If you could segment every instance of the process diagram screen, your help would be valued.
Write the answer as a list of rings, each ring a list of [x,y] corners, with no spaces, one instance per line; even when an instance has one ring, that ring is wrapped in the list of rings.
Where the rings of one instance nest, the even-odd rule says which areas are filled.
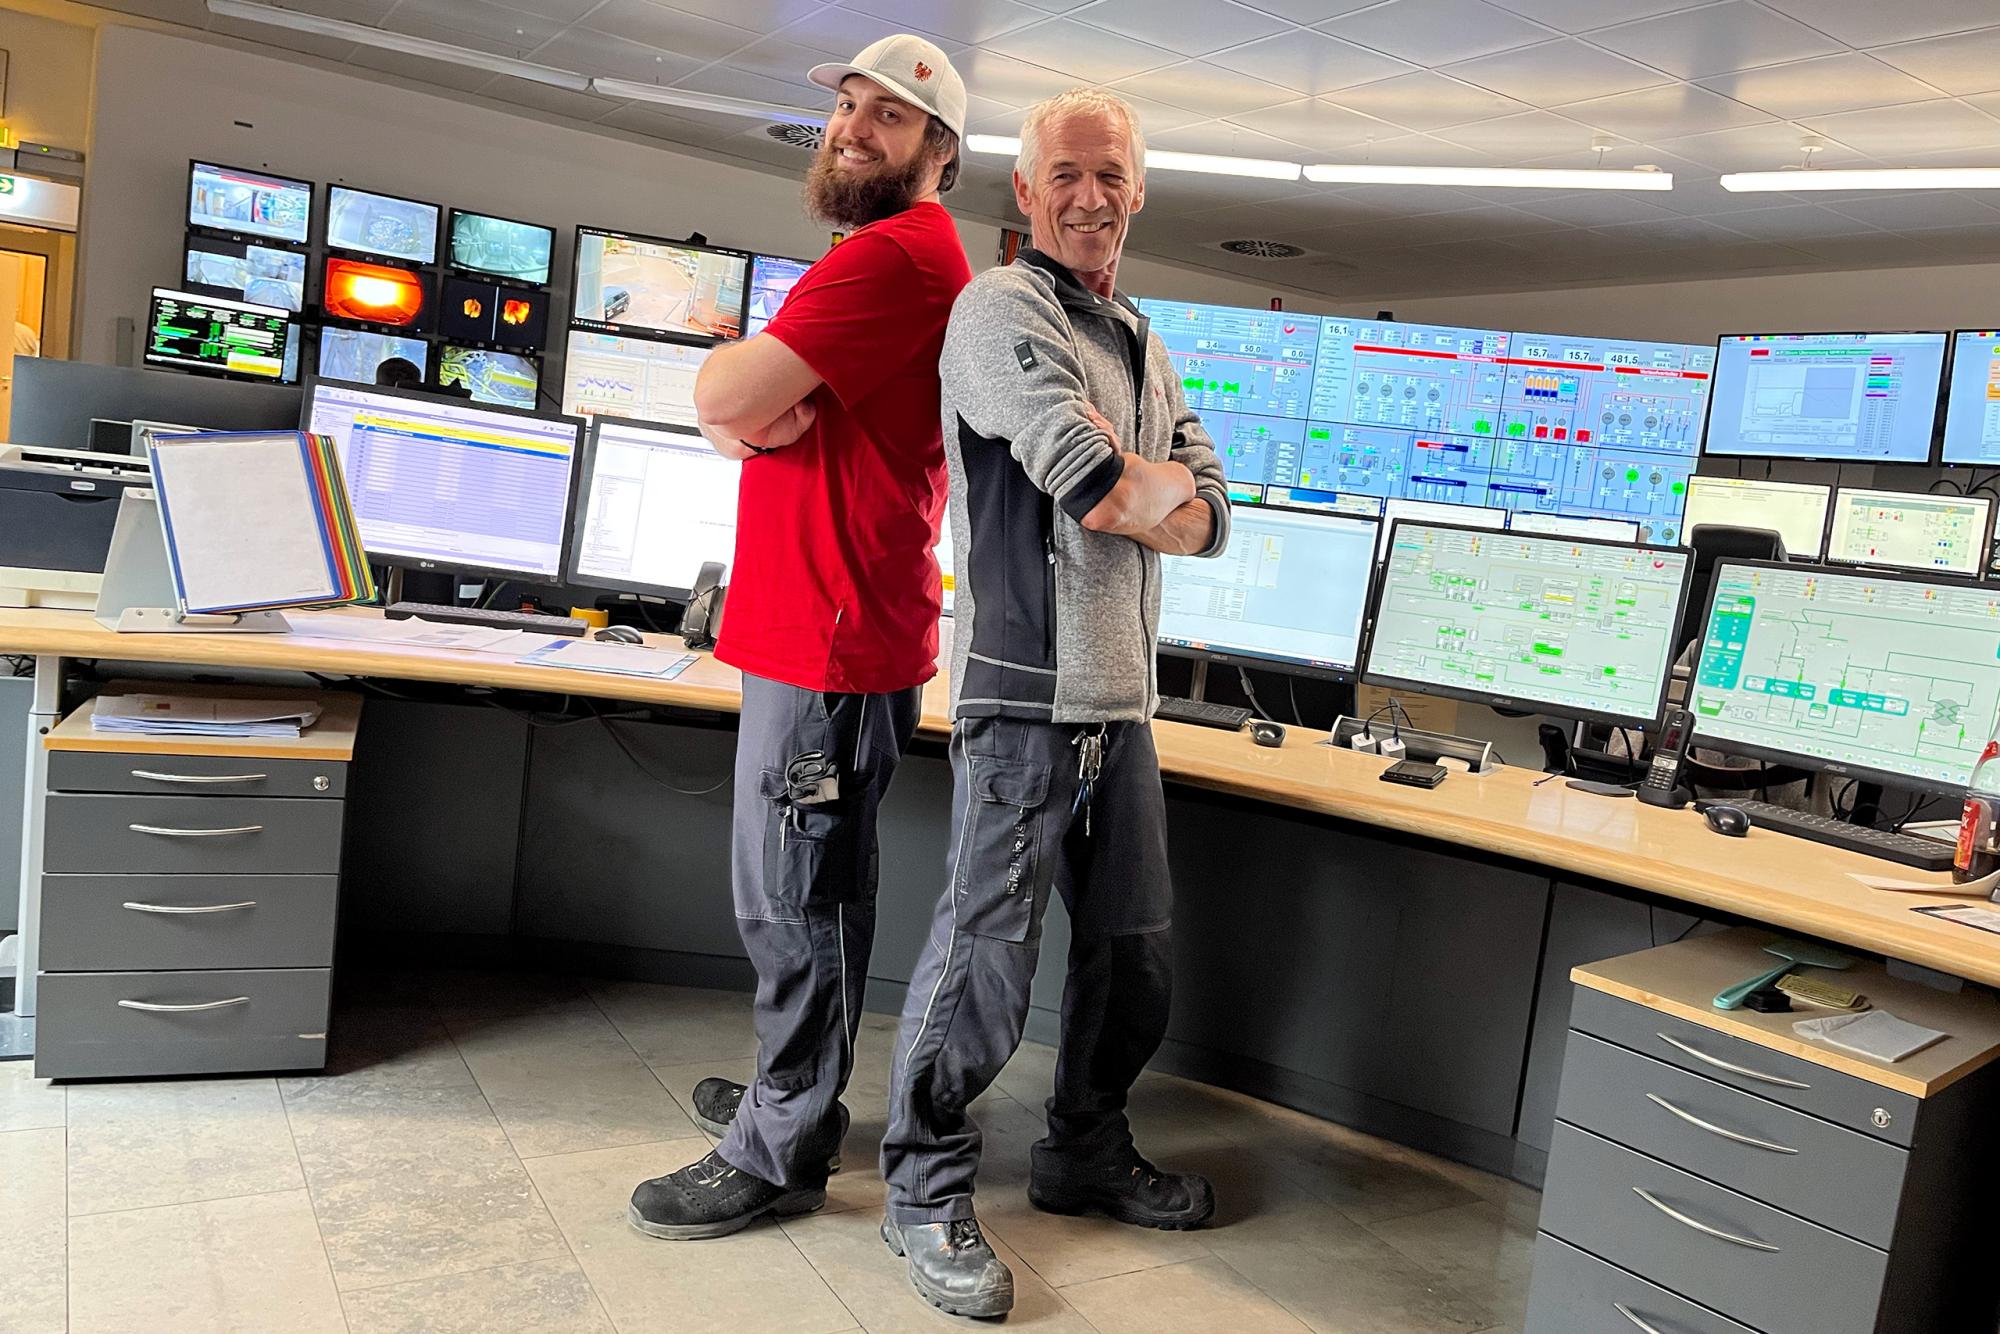
[[[1929,461],[1946,352],[1946,336],[1941,333],[1729,336],[1720,341],[1707,445],[1711,454],[1866,462],[1924,463]]]

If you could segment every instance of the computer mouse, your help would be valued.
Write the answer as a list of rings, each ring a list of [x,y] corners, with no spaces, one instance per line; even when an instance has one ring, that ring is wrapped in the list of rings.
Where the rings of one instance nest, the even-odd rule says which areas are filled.
[[[1707,806],[1703,813],[1709,828],[1714,832],[1733,837],[1745,837],[1753,825],[1747,813],[1738,807],[1724,804]]]
[[[1248,724],[1251,737],[1256,745],[1268,747],[1279,747],[1284,743],[1285,729],[1281,724],[1262,720],[1253,720]]]
[[[596,631],[592,637],[595,641],[634,644],[643,644],[643,639],[640,633],[630,627],[619,625],[614,625]]]

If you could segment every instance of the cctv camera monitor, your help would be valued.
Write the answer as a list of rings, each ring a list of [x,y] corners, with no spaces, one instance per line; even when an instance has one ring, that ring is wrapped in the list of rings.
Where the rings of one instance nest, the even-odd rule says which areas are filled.
[[[144,360],[147,365],[214,372],[248,379],[286,382],[296,375],[296,325],[283,309],[155,288],[151,298]]]
[[[685,337],[711,340],[732,339],[742,335],[745,297],[751,257],[746,253],[695,244],[580,227],[577,234],[572,317],[576,327],[620,335]]]
[[[541,369],[532,358],[515,353],[449,344],[441,348],[438,377],[440,385],[466,388],[475,401],[531,411],[536,407]]]
[[[378,368],[384,361],[394,358],[408,361],[428,378],[431,346],[425,339],[329,326],[321,330],[316,371],[320,377],[369,384],[375,383]]]
[[[327,320],[389,326],[422,333],[430,325],[428,291],[422,275],[413,270],[340,257],[327,258],[321,304]]]
[[[479,343],[517,350],[538,351],[545,345],[549,298],[546,292],[497,285],[470,278],[446,276],[441,289],[439,332],[445,337],[465,343]]]
[[[760,333],[778,313],[793,288],[811,266],[811,261],[759,254],[753,257],[750,273],[750,289],[743,334],[747,337]]]
[[[213,238],[190,232],[184,254],[184,280],[186,289],[206,295],[221,296],[298,313],[303,308],[308,256],[300,252],[255,243]]]
[[[242,238],[259,238],[302,247],[309,243],[313,183],[266,173],[195,161],[190,164],[187,222],[190,227]]]
[[[421,265],[436,263],[440,210],[439,206],[335,185],[330,186],[327,210],[326,245],[331,249]]]
[[[447,263],[456,270],[534,286],[545,286],[549,280],[555,232],[549,227],[452,209],[448,218]]]

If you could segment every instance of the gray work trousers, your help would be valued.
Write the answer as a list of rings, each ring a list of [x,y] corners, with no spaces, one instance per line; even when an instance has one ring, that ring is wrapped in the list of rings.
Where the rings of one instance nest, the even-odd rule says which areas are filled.
[[[921,687],[891,694],[822,694],[745,674],[734,783],[732,870],[734,907],[741,936],[758,978],[754,1009],[759,1045],[757,1073],[719,1150],[726,1163],[790,1190],[821,1186],[847,1120],[837,1104],[853,1070],[853,1054],[874,935],[878,873],[877,822],[878,808],[920,718]],[[793,805],[788,798],[787,768],[797,755],[818,750],[838,767],[838,798],[824,804]]]
[[[991,1083],[1020,1043],[1039,953],[1042,917],[1051,891],[1063,895],[1072,930],[1053,1095],[1047,1105],[1049,1133],[1040,1150],[1082,1164],[1116,1158],[1132,1149],[1126,1097],[1165,1033],[1171,992],[1171,900],[1163,794],[1150,726],[1130,723],[1105,725],[1102,767],[1086,792],[1080,771],[1079,736],[1100,728],[980,717],[958,723],[950,747],[955,787],[951,871],[907,999],[894,1059],[889,1129],[881,1151],[892,1222],[906,1224],[969,1219],[982,1135],[966,1109]]]

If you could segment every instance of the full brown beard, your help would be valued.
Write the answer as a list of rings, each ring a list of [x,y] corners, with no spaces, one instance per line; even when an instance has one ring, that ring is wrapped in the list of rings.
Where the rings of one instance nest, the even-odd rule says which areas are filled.
[[[867,174],[853,174],[837,166],[838,147],[830,141],[822,145],[805,180],[805,198],[809,215],[833,228],[853,230],[909,210],[918,198],[926,165],[920,154],[900,169],[883,164]]]

